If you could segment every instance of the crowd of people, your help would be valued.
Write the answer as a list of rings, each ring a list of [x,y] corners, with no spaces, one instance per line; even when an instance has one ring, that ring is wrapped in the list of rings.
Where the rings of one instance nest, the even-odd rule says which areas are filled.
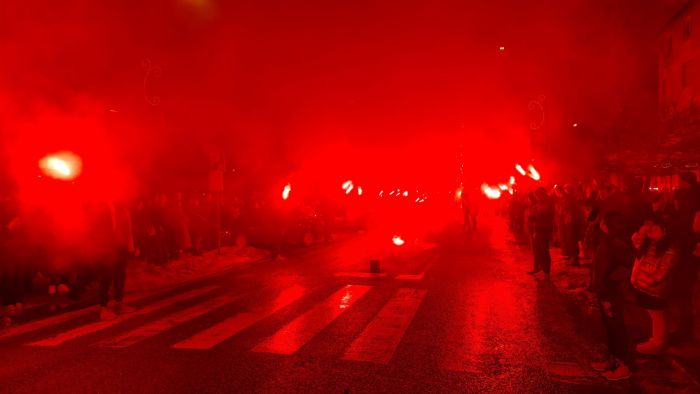
[[[114,319],[118,313],[128,313],[134,309],[122,303],[126,279],[127,261],[136,257],[153,264],[160,265],[179,258],[186,253],[198,256],[218,245],[217,233],[219,208],[211,195],[194,193],[184,198],[182,193],[159,193],[127,203],[96,201],[83,201],[77,209],[58,219],[44,208],[22,209],[11,193],[4,193],[0,199],[0,294],[2,325],[10,325],[14,317],[23,314],[25,295],[41,286],[51,297],[63,293],[73,300],[82,299],[89,284],[95,283],[99,287],[100,319]],[[227,226],[231,227],[239,216],[233,203],[221,215]],[[114,298],[110,302],[110,289]]]
[[[318,200],[303,201],[293,205],[284,204],[263,193],[249,193],[244,200],[234,192],[223,194],[202,193],[160,192],[146,194],[126,202],[86,201],[84,195],[79,199],[52,198],[50,206],[21,204],[11,190],[0,191],[0,311],[1,325],[8,326],[22,313],[26,294],[46,292],[55,299],[67,297],[76,301],[84,298],[87,288],[94,283],[99,289],[101,319],[113,319],[117,314],[129,312],[132,308],[122,303],[126,279],[127,261],[137,258],[150,264],[162,265],[187,255],[198,256],[222,246],[234,246],[240,249],[249,243],[270,251],[274,259],[283,260],[289,245],[298,244],[307,245],[315,241],[330,239],[330,227],[325,219],[334,214]],[[110,288],[113,298],[110,302]]]
[[[592,182],[587,185],[566,185],[549,191],[541,187],[525,195],[516,194],[511,201],[509,208],[511,230],[531,243],[533,255],[533,269],[527,273],[543,280],[549,279],[551,264],[550,245],[558,246],[567,265],[580,266],[582,260],[590,260],[591,275],[590,288],[597,297],[603,323],[607,334],[610,357],[591,366],[610,380],[628,379],[634,361],[629,352],[629,340],[624,311],[630,301],[647,311],[651,323],[649,339],[636,345],[636,353],[652,356],[661,354],[671,342],[689,341],[694,334],[693,309],[693,297],[700,265],[700,186],[694,173],[681,173],[678,188],[674,190],[650,190],[642,178],[628,177],[619,187],[609,183]]]

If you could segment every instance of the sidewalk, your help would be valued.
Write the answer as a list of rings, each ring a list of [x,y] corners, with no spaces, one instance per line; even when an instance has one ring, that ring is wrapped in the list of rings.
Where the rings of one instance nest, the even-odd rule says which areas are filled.
[[[207,252],[201,256],[183,255],[180,259],[170,261],[162,265],[155,265],[142,260],[130,261],[128,265],[126,289],[127,297],[142,293],[153,292],[204,278],[221,274],[231,269],[264,260],[270,256],[269,251],[248,247],[243,248],[227,247]],[[27,295],[24,305],[25,312],[30,312],[47,307],[52,311],[64,309],[85,302],[72,300],[64,294],[57,294],[51,297],[48,293],[48,283],[38,283],[34,292]],[[88,289],[89,294],[96,291],[96,283],[91,283]]]
[[[661,393],[693,393],[700,392],[700,342],[696,342],[681,346],[669,348],[664,356],[656,358],[637,358],[638,369],[633,375],[632,380],[633,384],[646,392]],[[552,270],[551,281],[561,293],[572,299],[591,326],[591,331],[595,332],[602,329],[598,324],[600,317],[595,295],[587,290],[590,277],[590,260],[582,260],[582,266],[568,266],[562,257],[559,249],[552,248]],[[631,339],[635,343],[644,340],[644,335],[649,329],[650,323],[645,312],[630,302],[625,311]]]
[[[162,265],[154,265],[141,260],[132,261],[128,266],[126,290],[127,294],[146,291],[150,291],[173,286],[210,276],[215,276],[235,267],[262,260],[269,257],[270,252],[248,246],[241,249],[230,247],[221,248],[220,252],[216,250],[207,252],[201,256],[185,255],[181,258]]]

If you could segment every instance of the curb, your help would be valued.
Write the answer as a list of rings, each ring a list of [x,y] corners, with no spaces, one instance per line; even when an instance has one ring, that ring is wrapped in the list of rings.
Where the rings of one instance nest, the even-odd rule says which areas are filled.
[[[209,273],[191,278],[188,278],[182,281],[147,289],[143,289],[128,291],[125,292],[126,295],[132,295],[142,293],[155,292],[167,290],[190,284],[215,277],[220,275],[224,275],[241,268],[247,268],[253,265],[267,261],[271,261],[271,257],[264,257],[256,259],[240,264],[228,267],[219,271]]]

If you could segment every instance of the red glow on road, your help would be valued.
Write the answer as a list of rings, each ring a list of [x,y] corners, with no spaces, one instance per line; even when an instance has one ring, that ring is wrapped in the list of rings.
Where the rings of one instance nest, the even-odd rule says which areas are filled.
[[[406,243],[405,242],[402,237],[401,237],[397,235],[392,238],[392,240],[393,244],[397,246],[402,246]]]
[[[282,195],[283,200],[287,200],[289,198],[292,188],[291,189],[291,184],[286,184],[288,185],[285,185],[283,190]]]
[[[39,165],[45,175],[55,179],[64,180],[72,180],[78,177],[81,171],[81,161],[79,157],[70,152],[62,152],[48,155],[40,160]]]

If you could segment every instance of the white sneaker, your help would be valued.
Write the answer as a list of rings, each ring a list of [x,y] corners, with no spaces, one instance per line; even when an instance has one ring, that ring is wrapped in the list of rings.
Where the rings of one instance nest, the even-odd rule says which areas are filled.
[[[105,321],[110,321],[115,319],[118,317],[117,314],[107,307],[100,307],[100,311],[99,314],[100,320]]]
[[[610,381],[617,381],[627,379],[629,379],[630,375],[630,370],[625,364],[620,362],[617,367],[613,370],[602,373],[602,376],[606,379]]]

